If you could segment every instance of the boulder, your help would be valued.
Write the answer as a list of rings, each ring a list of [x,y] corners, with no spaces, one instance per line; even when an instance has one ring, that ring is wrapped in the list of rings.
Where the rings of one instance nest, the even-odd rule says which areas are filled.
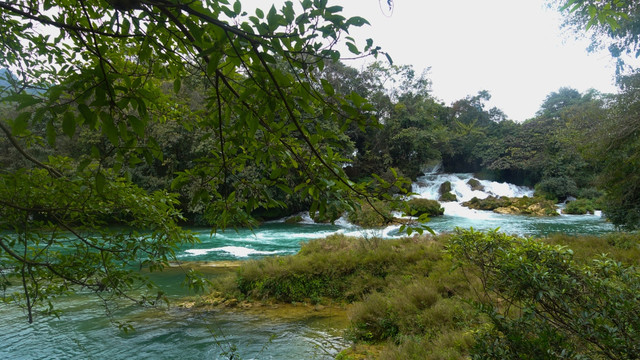
[[[473,178],[467,181],[467,183],[473,191],[484,191],[485,188],[484,187],[477,179]]]
[[[457,201],[457,196],[454,194],[450,192],[446,192],[446,193],[440,195],[439,200],[439,201],[446,202]]]
[[[499,207],[494,209],[493,212],[501,214],[503,214],[516,215],[521,214],[521,210],[514,206],[509,206],[505,207]]]
[[[439,188],[439,194],[441,195],[451,192],[452,189],[451,184],[449,181],[446,181],[441,184]]]

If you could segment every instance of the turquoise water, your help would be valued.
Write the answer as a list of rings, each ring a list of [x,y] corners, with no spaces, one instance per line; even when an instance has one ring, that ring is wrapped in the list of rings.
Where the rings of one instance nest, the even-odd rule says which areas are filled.
[[[399,226],[376,229],[363,229],[343,221],[337,221],[335,225],[305,223],[301,224],[269,223],[255,229],[229,230],[213,234],[207,229],[191,229],[200,238],[200,243],[183,248],[177,255],[178,259],[185,262],[198,261],[237,260],[253,259],[267,256],[295,254],[299,249],[302,242],[338,233],[354,236],[362,236],[397,237]],[[490,230],[498,228],[504,232],[524,236],[542,236],[559,232],[576,235],[585,234],[602,234],[615,231],[614,227],[599,215],[563,215],[545,218],[526,216],[504,215],[486,211],[453,209],[458,205],[453,203],[444,205],[447,210],[451,210],[455,215],[447,215],[433,218],[426,224],[437,233],[450,232],[457,227],[467,228],[472,227],[478,230]]]
[[[132,325],[136,330],[125,335],[110,321],[101,302],[92,297],[80,294],[62,299],[55,305],[64,312],[60,319],[38,316],[34,324],[28,324],[22,310],[0,304],[0,359],[229,359],[224,354],[235,347],[240,359],[331,359],[343,348],[348,346],[340,336],[339,326],[332,324],[331,319],[309,318],[302,320],[280,320],[253,313],[221,311],[196,312],[179,308],[161,309],[140,308],[129,303],[121,303],[114,311],[110,319]],[[200,238],[200,243],[184,247],[176,254],[181,262],[206,262],[224,260],[248,260],[266,256],[294,254],[298,251],[302,242],[336,233],[351,235],[392,237],[398,235],[396,226],[380,229],[361,229],[342,220],[334,224],[313,224],[307,216],[305,223],[292,225],[281,222],[269,223],[255,229],[229,230],[212,234],[209,229],[190,229]],[[613,226],[597,215],[573,216],[563,215],[551,218],[504,215],[466,209],[458,203],[445,203],[445,216],[432,219],[429,225],[437,232],[448,232],[457,227],[481,229],[500,228],[503,232],[527,236],[536,236],[559,232],[575,234],[599,234],[614,231]],[[153,277],[175,299],[186,292],[180,286],[183,276],[179,269],[172,269]],[[425,197],[433,196],[432,191],[441,178],[425,179],[414,191]],[[460,185],[468,176],[463,174],[453,178],[458,197],[479,196]],[[525,195],[530,190],[487,183],[487,188],[495,192],[505,190]]]
[[[142,309],[135,306],[124,307],[113,313],[113,318],[134,326],[136,331],[125,334],[109,321],[101,305],[94,300],[83,296],[75,296],[60,306],[69,314],[59,318],[38,318],[34,324],[28,324],[25,317],[14,309],[0,308],[0,359],[229,359],[224,353],[230,353],[233,346],[237,347],[236,355],[243,359],[318,359],[333,358],[341,348],[346,346],[337,329],[332,330],[324,323],[317,323],[309,319],[298,321],[278,321],[253,314],[225,312],[221,311],[197,312],[179,308],[165,309]]]

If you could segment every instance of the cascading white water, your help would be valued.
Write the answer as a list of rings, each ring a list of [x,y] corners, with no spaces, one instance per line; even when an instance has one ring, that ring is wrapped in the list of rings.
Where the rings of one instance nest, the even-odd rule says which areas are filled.
[[[457,201],[451,202],[441,202],[446,215],[480,219],[492,217],[492,213],[484,211],[473,210],[462,206],[462,202],[468,201],[475,197],[482,199],[492,196],[503,196],[514,197],[533,196],[533,189],[526,187],[492,181],[475,179],[482,185],[482,190],[473,190],[468,181],[474,178],[472,174],[466,173],[441,174],[433,173],[428,173],[423,176],[418,178],[416,182],[412,184],[412,192],[416,194],[414,197],[438,200],[440,196],[439,191],[440,186],[445,182],[450,182],[451,186],[451,192],[456,195]]]

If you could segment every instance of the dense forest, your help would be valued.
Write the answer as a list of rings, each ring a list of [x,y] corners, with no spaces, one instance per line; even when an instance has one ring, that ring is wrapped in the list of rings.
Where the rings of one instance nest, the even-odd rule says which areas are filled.
[[[640,92],[640,76],[628,75],[620,78],[621,93],[616,95],[562,88],[548,95],[535,117],[520,123],[509,120],[499,108],[485,108],[491,94],[483,91],[447,105],[432,96],[427,71],[419,75],[411,66],[399,66],[376,62],[361,70],[349,67],[340,62],[331,62],[316,76],[343,96],[358,93],[371,108],[369,115],[379,121],[363,126],[352,124],[332,142],[322,145],[338,156],[350,180],[357,183],[394,183],[400,178],[414,180],[436,164],[442,164],[441,172],[472,172],[480,178],[535,187],[537,195],[559,202],[570,198],[592,200],[614,224],[630,229],[640,227],[640,202],[638,198],[636,165],[637,99]],[[208,195],[189,177],[220,147],[215,136],[198,125],[200,114],[206,106],[206,89],[200,76],[181,77],[183,87],[175,93],[172,83],[158,83],[157,95],[164,103],[156,116],[161,117],[149,125],[144,135],[153,141],[154,149],[163,156],[146,161],[133,154],[107,155],[116,153],[114,144],[96,131],[79,131],[55,138],[55,146],[36,146],[39,155],[64,155],[78,162],[94,153],[108,154],[99,158],[106,167],[121,162],[120,171],[136,185],[148,191],[165,190],[179,194],[179,208],[186,217],[184,224],[216,226],[218,219],[207,214]],[[229,225],[242,225],[242,221],[273,219],[309,210],[313,199],[306,193],[291,191],[268,182],[260,184],[260,179],[277,178],[293,188],[305,179],[298,172],[278,171],[257,162],[245,164],[215,190],[223,193],[225,187],[236,188],[236,202],[249,202],[257,191],[269,193],[276,206],[257,206],[246,216]],[[3,151],[0,162],[7,171],[16,170],[27,165],[7,139],[0,143]],[[333,118],[316,118],[316,127],[338,132]],[[28,129],[35,136],[46,140],[51,127],[42,126]],[[390,193],[402,194],[408,187],[400,185],[386,189]]]

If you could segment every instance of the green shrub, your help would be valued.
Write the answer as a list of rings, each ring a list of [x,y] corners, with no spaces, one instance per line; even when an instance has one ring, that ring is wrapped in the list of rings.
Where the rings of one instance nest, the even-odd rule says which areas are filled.
[[[484,233],[472,231],[458,230],[447,246],[447,252],[466,270],[477,274],[483,285],[477,289],[480,309],[488,316],[492,325],[479,332],[473,356],[484,359],[517,359],[528,358],[535,353],[535,359],[638,359],[640,352],[640,319],[637,315],[640,308],[640,273],[634,268],[603,256],[583,265],[573,262],[573,252],[565,247],[547,245],[537,240],[512,237],[495,231]]]
[[[480,199],[474,196],[471,200],[464,202],[463,201],[463,205],[472,209],[483,210],[493,210],[497,208],[511,206],[511,200],[507,197],[500,197],[490,196],[484,199]]]
[[[386,226],[388,222],[387,220],[392,218],[390,205],[388,202],[380,201],[374,201],[372,206],[366,202],[360,203],[360,208],[350,211],[347,215],[348,220],[352,223],[356,225],[369,228]]]
[[[577,195],[578,198],[581,198],[595,200],[602,197],[603,193],[595,188],[583,188],[578,190]]]
[[[535,185],[535,195],[541,197],[557,202],[558,199],[563,200],[570,196],[575,196],[578,192],[577,186],[574,180],[566,176],[560,176],[558,177],[552,177],[544,179]]]
[[[640,246],[640,233],[614,233],[605,235],[604,238],[607,242],[607,244],[615,248],[625,250],[637,250]]]
[[[319,301],[322,297],[342,301],[353,301],[361,298],[365,295],[384,288],[387,277],[428,272],[434,260],[441,259],[442,243],[432,241],[430,236],[382,240],[347,237],[343,235],[334,235],[324,239],[312,240],[302,245],[300,252],[293,256],[265,258],[258,260],[244,262],[238,270],[237,279],[238,291],[249,298],[261,299],[270,298],[286,302]]]
[[[379,357],[380,359],[395,360],[415,359],[426,360],[463,359],[468,359],[469,349],[474,345],[475,341],[471,332],[466,329],[460,329],[436,334],[432,335],[407,337],[397,344],[393,343],[384,348]]]
[[[460,297],[451,297],[443,298],[439,291],[437,282],[430,277],[420,277],[407,283],[403,283],[391,280],[388,288],[383,291],[370,294],[364,300],[353,305],[350,311],[351,326],[348,333],[355,339],[365,341],[402,340],[398,335],[407,336],[425,334],[435,334],[453,331],[468,327],[475,317],[475,310]]]
[[[415,198],[408,201],[407,204],[412,216],[419,216],[425,214],[429,216],[438,216],[444,214],[444,209],[440,205],[438,201],[429,199]]]
[[[637,313],[640,308],[640,274],[627,264],[637,264],[640,254],[640,234],[610,234],[602,237],[558,235],[542,239],[524,239],[495,232],[476,232],[472,230],[458,230],[451,235],[406,237],[400,239],[356,238],[338,235],[305,243],[297,255],[244,262],[238,271],[235,283],[225,278],[223,289],[238,299],[271,299],[301,302],[347,301],[351,303],[349,335],[357,345],[344,358],[427,359],[539,359],[569,358],[574,359],[636,359],[639,352],[640,320]],[[373,347],[375,355],[361,357],[356,348],[369,352]],[[362,342],[378,344],[370,347],[362,346]]]
[[[564,234],[555,234],[541,240],[548,244],[566,246],[570,248],[573,252],[573,257],[575,261],[581,264],[587,264],[602,254],[606,254],[617,261],[629,264],[637,264],[640,257],[640,234],[634,234],[617,232],[599,236],[579,236]]]
[[[563,210],[563,213],[576,215],[593,214],[595,210],[595,207],[593,201],[588,199],[579,199],[572,201],[568,202]]]

